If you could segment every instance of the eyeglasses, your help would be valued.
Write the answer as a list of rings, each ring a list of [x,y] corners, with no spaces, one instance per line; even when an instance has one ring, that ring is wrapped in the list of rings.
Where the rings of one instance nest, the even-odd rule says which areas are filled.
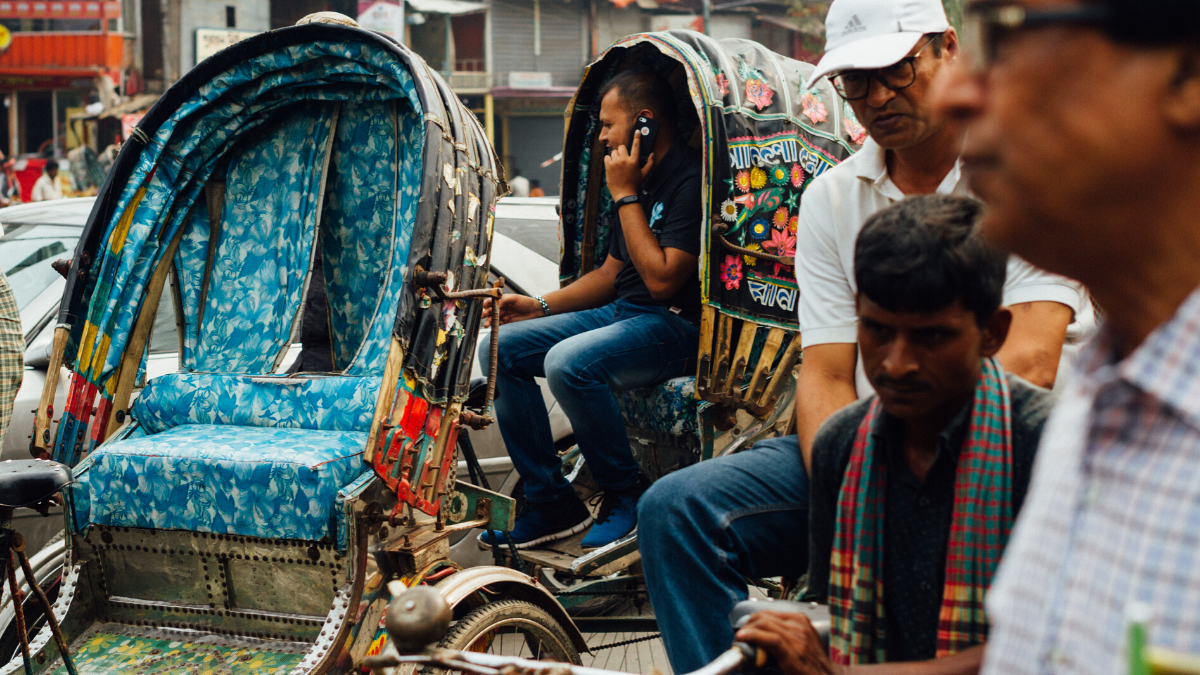
[[[1064,24],[1105,25],[1111,21],[1111,14],[1105,7],[1093,4],[1058,9],[1032,10],[1018,4],[990,2],[981,2],[970,5],[964,9],[963,34],[963,47],[969,65],[974,72],[981,73],[987,70],[994,62],[999,45],[1005,38],[1022,29]]]
[[[870,92],[871,81],[875,80],[888,89],[895,91],[904,89],[912,85],[916,79],[915,61],[928,47],[942,36],[939,34],[931,38],[920,50],[890,66],[877,69],[860,69],[843,71],[831,77],[834,88],[844,100],[854,101],[866,98]]]

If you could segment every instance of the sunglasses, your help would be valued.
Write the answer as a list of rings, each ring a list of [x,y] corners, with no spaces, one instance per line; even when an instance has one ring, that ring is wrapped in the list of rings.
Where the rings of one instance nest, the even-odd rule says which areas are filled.
[[[964,8],[963,27],[963,51],[968,64],[974,73],[983,73],[993,64],[1001,44],[1018,31],[1031,28],[1060,25],[1088,25],[1106,28],[1111,21],[1111,14],[1106,8],[1096,5],[1085,5],[1063,8],[1038,10],[1012,3],[990,2],[978,2]]]
[[[906,57],[891,66],[875,69],[859,69],[843,71],[830,78],[836,91],[844,100],[853,101],[864,99],[869,95],[872,80],[877,81],[888,90],[899,91],[910,86],[916,81],[916,71],[915,60],[941,36],[933,36],[916,54]]]

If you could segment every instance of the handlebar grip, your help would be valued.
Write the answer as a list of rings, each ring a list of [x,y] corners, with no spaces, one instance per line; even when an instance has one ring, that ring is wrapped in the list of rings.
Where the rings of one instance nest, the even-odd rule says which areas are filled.
[[[765,667],[770,661],[770,655],[766,650],[743,642],[735,642],[733,647],[738,649],[742,652],[744,661],[744,667],[761,668]]]

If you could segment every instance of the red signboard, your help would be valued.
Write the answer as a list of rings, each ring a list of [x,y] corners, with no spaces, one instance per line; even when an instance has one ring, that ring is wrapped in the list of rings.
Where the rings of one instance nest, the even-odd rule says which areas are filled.
[[[0,19],[85,19],[116,18],[121,16],[121,0],[64,0],[60,1],[24,0],[0,0]]]

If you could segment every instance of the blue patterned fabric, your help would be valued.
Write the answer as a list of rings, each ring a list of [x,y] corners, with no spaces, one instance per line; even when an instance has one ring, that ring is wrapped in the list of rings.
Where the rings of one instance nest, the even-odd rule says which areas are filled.
[[[358,352],[369,324],[375,315],[391,264],[394,223],[396,219],[396,180],[397,124],[394,101],[344,105],[339,116],[332,149],[321,243],[335,370],[346,369]]]
[[[697,406],[699,402],[695,397],[695,376],[687,376],[671,379],[653,387],[615,392],[617,402],[628,427],[673,435],[693,435],[698,433]]]
[[[340,490],[361,476],[366,466],[361,459],[367,432],[184,424],[153,435],[106,443],[75,469],[77,481],[71,488],[77,530],[90,524],[155,529],[166,529],[304,540],[336,539],[335,507]]]
[[[321,377],[245,376],[202,373],[174,373],[161,376],[150,381],[135,402],[132,411],[134,417],[151,435],[186,424],[220,425],[347,431],[369,431],[382,378],[354,377]]]
[[[270,373],[292,341],[293,325],[301,304],[312,257],[321,186],[325,173],[327,145],[336,104],[326,102],[300,102],[265,133],[258,134],[236,150],[225,181],[221,236],[213,259],[195,363],[197,371]]]
[[[415,225],[421,193],[424,139],[424,126],[421,116],[402,112],[398,118],[398,150],[399,182],[397,195],[398,215],[394,227],[390,275],[386,284],[387,290],[382,296],[355,360],[344,372],[348,375],[382,375],[391,340],[391,333],[403,283],[407,273],[407,266],[412,234]]]
[[[105,233],[97,285],[84,322],[79,325],[79,352],[74,356],[79,369],[92,382],[105,387],[117,369],[149,277],[170,240],[187,219],[202,188],[220,161],[242,138],[273,118],[273,113],[300,100],[350,101],[402,99],[406,114],[419,117],[421,110],[411,74],[388,52],[354,43],[315,42],[289,47],[248,59],[204,84],[161,125],[142,154],[117,203],[114,216]],[[196,307],[185,306],[185,322],[196,320]],[[416,124],[418,148],[423,146],[423,128]]]

